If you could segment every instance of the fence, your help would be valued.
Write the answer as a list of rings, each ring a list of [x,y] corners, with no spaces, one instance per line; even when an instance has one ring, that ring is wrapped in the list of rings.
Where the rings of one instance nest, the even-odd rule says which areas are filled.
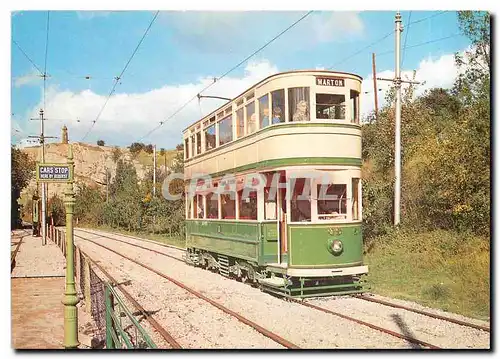
[[[106,343],[106,348],[111,349],[125,348],[129,349],[140,348],[156,348],[156,346],[130,311],[112,286],[100,271],[97,266],[78,246],[74,245],[74,260],[75,286],[80,300],[84,302],[86,311],[90,312],[97,329],[93,335],[97,342],[96,347],[103,347]],[[67,245],[64,231],[48,224],[46,234],[61,250],[66,258]]]

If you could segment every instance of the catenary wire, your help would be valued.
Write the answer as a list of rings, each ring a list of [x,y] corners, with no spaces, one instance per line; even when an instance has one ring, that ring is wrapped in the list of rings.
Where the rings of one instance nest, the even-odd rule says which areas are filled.
[[[164,123],[172,118],[186,107],[191,102],[198,97],[198,95],[205,91],[212,86],[217,82],[239,67],[246,61],[265,48],[289,30],[295,26],[304,19],[314,11],[309,11],[304,15],[292,24],[282,31],[272,39],[244,59],[223,74],[219,77],[214,79],[214,81],[205,87],[175,111],[166,119],[162,121],[145,135],[141,137],[138,141],[148,137],[154,132],[160,128]]]
[[[159,9],[155,14],[149,25],[143,35],[126,64],[121,72],[119,76],[116,77],[112,88],[107,97],[96,118],[92,123],[89,129],[82,139],[84,141],[93,128],[100,117],[106,106],[110,98],[114,92],[118,83],[120,81],[129,65],[139,48],[149,31],[156,19],[159,13]]]

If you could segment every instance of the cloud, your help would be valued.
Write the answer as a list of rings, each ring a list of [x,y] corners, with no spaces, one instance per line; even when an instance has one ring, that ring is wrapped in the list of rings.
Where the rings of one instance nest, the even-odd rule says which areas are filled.
[[[252,49],[257,48],[298,20],[307,13],[300,11],[247,11],[231,12],[188,11],[184,12],[162,12],[159,20],[172,29],[179,44],[209,53],[248,52]],[[358,12],[328,11],[315,11],[278,39],[282,48],[287,48],[287,52],[300,50],[311,46],[315,44],[336,41],[343,41],[362,34],[364,30],[364,24]]]
[[[416,88],[415,95],[421,95],[427,90],[435,87],[448,88],[452,87],[459,71],[455,63],[455,59],[453,54],[446,54],[434,59],[430,57],[422,60],[416,70],[416,76],[415,80],[423,83]],[[363,81],[362,85],[363,99],[361,107],[362,118],[374,110],[373,76],[370,73]],[[380,109],[386,104],[385,97],[392,84],[390,81],[377,81],[377,87],[382,90],[378,92],[378,103]],[[393,70],[385,70],[377,73],[377,77],[390,79],[394,78],[395,74]],[[413,70],[402,70],[401,75],[402,79],[413,80]],[[410,85],[402,83],[403,89]]]
[[[21,87],[27,85],[32,85],[37,83],[42,80],[41,76],[40,75],[37,71],[33,70],[31,73],[17,77],[13,77],[14,83],[15,88]]]
[[[189,83],[172,86],[168,85],[143,93],[118,93],[112,96],[90,134],[84,141],[94,143],[100,138],[110,145],[128,146],[134,141],[138,140],[170,115],[207,85],[213,82],[213,76],[206,76],[193,83]],[[47,135],[60,136],[61,128],[65,123],[68,128],[70,141],[80,141],[90,127],[106,100],[106,95],[99,95],[89,90],[76,93],[62,90],[52,86],[47,89],[45,116],[51,120],[46,122]],[[194,100],[176,116],[166,122],[162,127],[142,142],[155,143],[160,147],[172,148],[177,144],[182,142],[182,130],[190,124],[198,120],[224,103],[223,101],[212,99],[201,99],[201,104]],[[277,68],[266,60],[251,62],[247,64],[244,74],[240,77],[225,77],[207,90],[203,95],[214,95],[233,98],[265,77],[278,72]],[[30,110],[29,116],[36,117],[41,104],[38,104]]]

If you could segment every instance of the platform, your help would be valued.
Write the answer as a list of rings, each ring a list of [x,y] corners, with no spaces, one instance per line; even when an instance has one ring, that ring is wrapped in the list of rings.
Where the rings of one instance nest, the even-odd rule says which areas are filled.
[[[65,285],[65,260],[58,246],[48,239],[44,247],[41,242],[41,237],[29,236],[24,237],[15,260],[15,266],[11,273],[11,344],[13,349],[63,349],[64,329],[64,307],[62,302]],[[91,346],[84,331],[85,325],[91,321],[89,314],[79,308],[78,312],[79,338],[82,349]],[[14,231],[17,236],[22,231]],[[19,242],[18,238],[10,242]]]

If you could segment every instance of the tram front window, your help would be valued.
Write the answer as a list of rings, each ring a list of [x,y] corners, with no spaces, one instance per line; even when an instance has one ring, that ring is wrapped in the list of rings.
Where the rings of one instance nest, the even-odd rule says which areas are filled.
[[[329,94],[316,94],[316,119],[336,119],[341,120],[345,119],[345,95]]]
[[[317,199],[318,215],[318,219],[322,220],[337,219],[346,219],[347,210],[346,185],[344,184],[318,184],[317,189],[318,201]]]
[[[291,178],[290,183],[292,188],[291,207],[291,222],[311,222],[311,178]]]
[[[310,121],[310,116],[309,87],[300,87],[298,88],[290,88],[288,91],[288,95],[289,111],[290,121],[297,122],[306,121]]]

